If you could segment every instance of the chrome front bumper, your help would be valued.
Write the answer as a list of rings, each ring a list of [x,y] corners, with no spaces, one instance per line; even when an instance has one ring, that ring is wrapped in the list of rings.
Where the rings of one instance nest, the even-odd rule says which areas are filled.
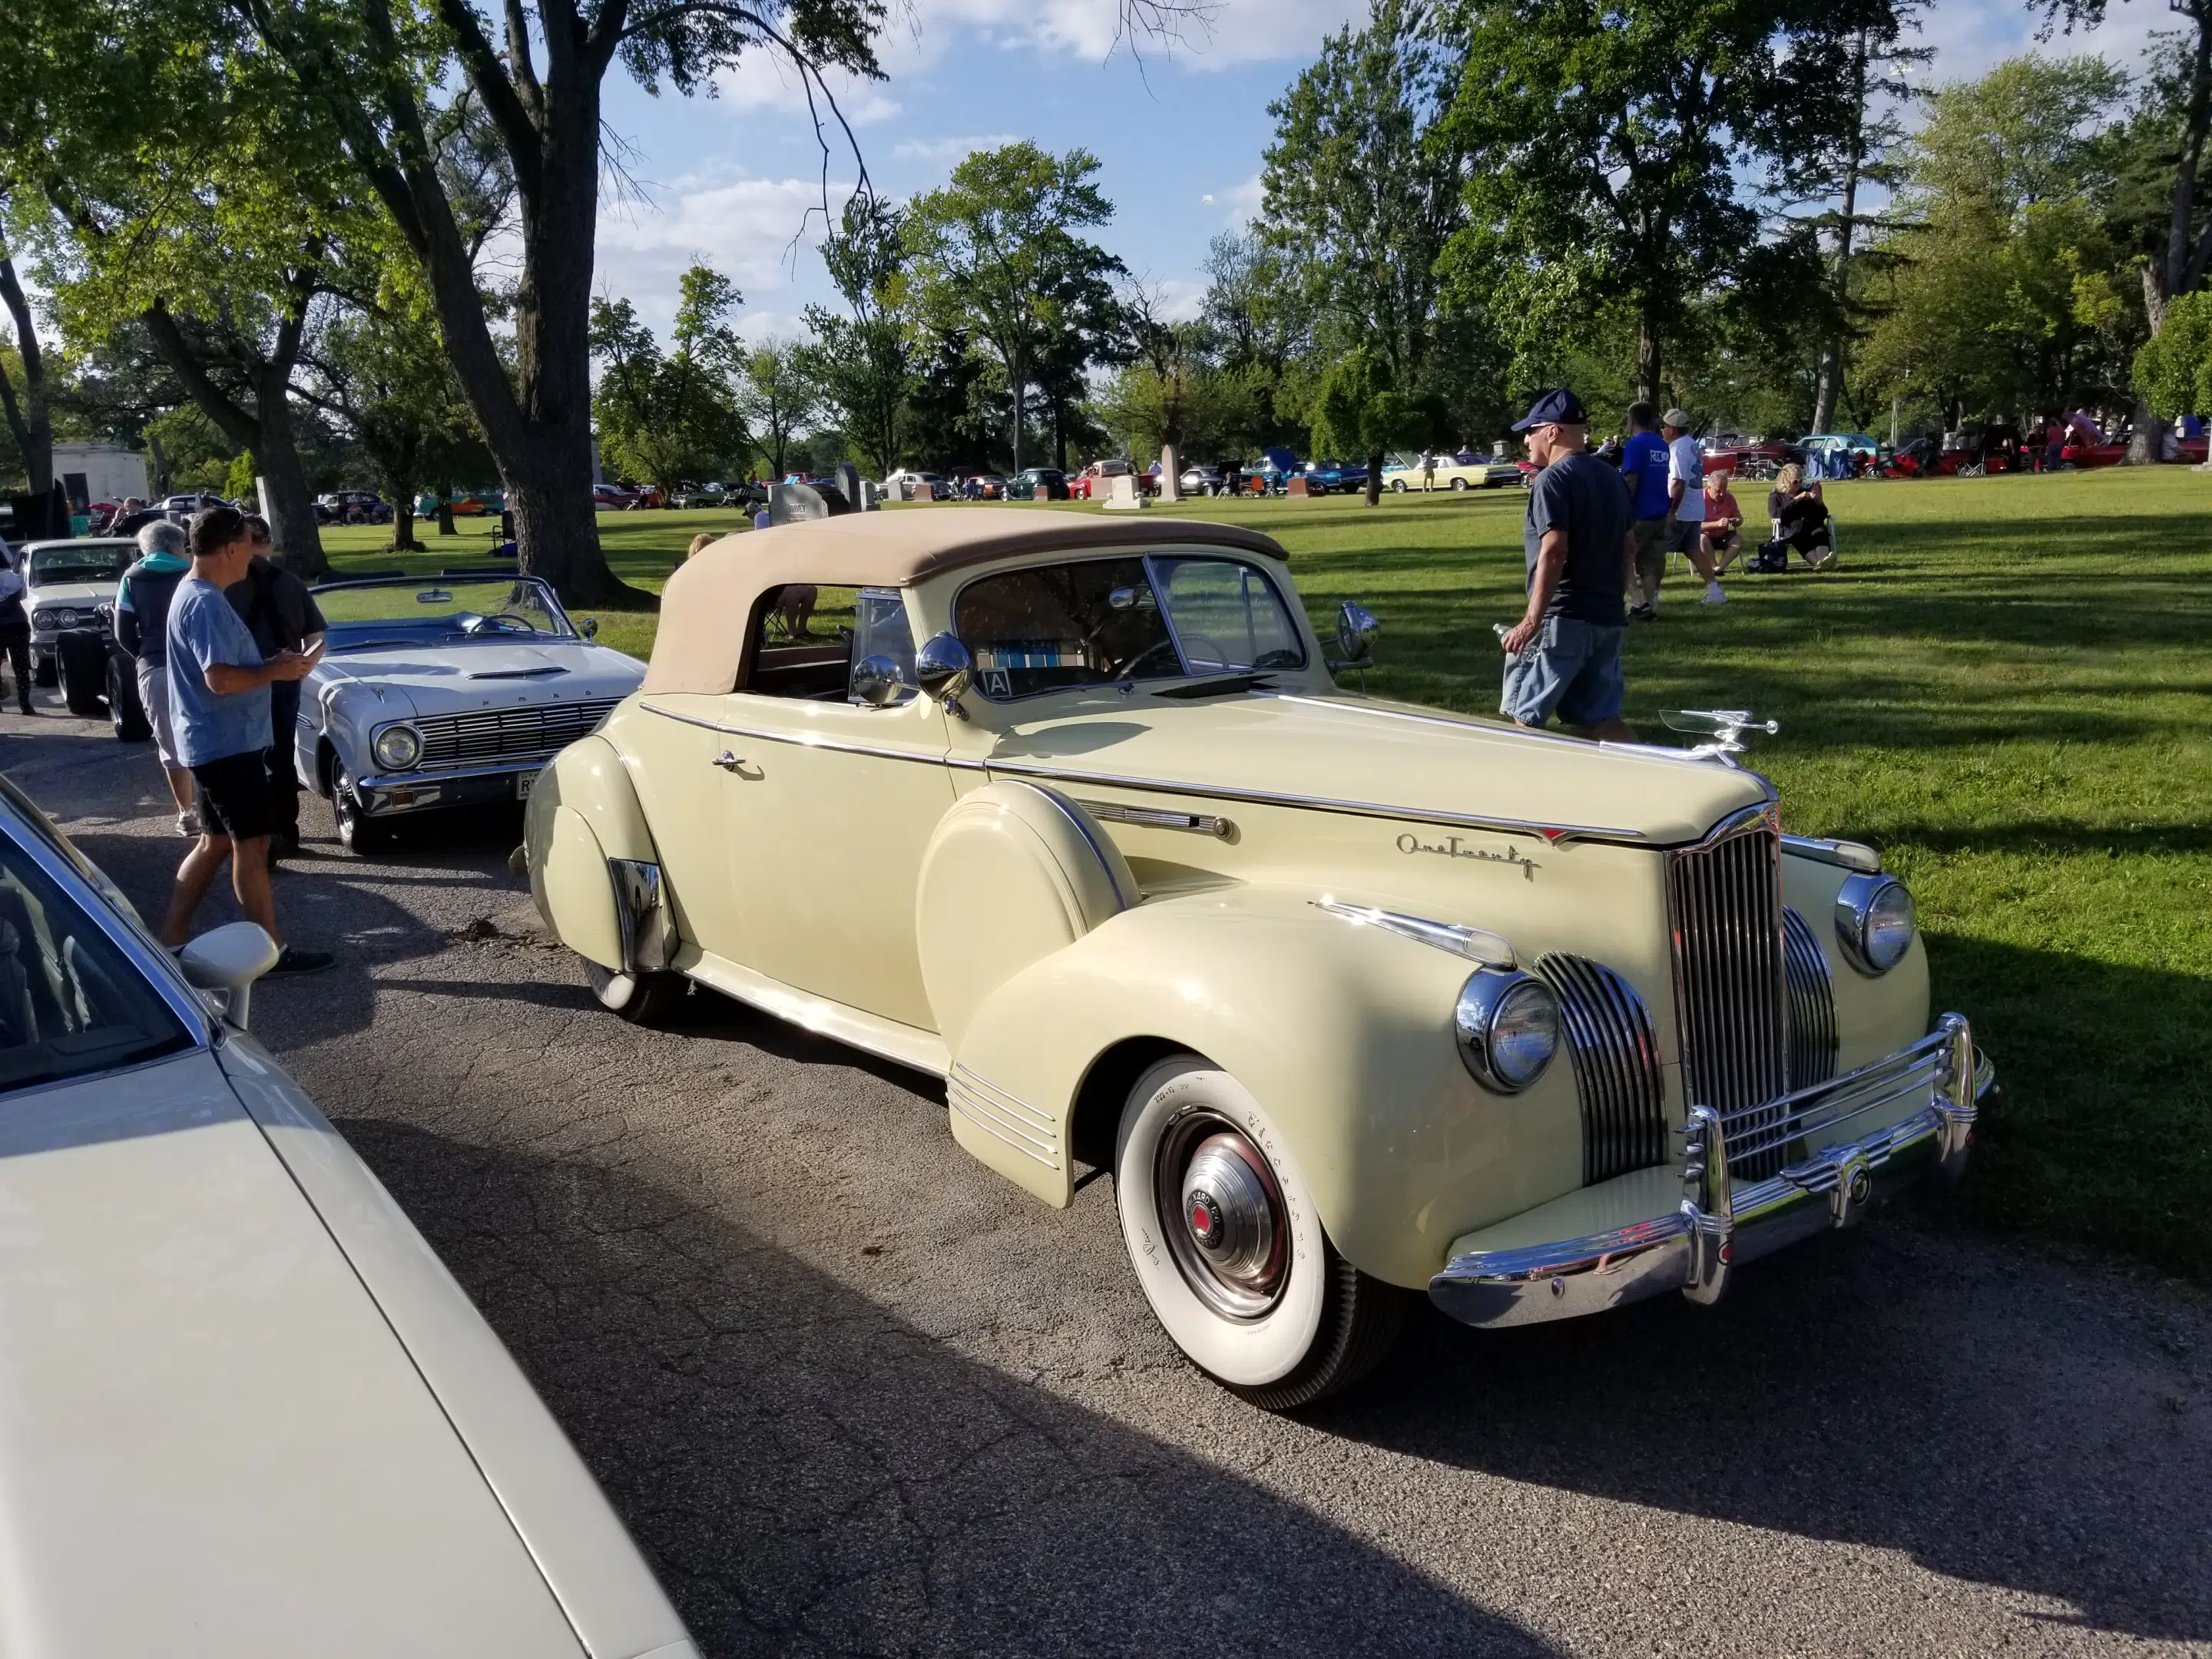
[[[1978,1102],[1993,1083],[1993,1069],[1976,1053],[1966,1019],[1947,1013],[1929,1037],[1850,1074],[1725,1117],[1706,1106],[1691,1109],[1680,1206],[1627,1225],[1554,1243],[1480,1248],[1486,1230],[1470,1236],[1430,1285],[1431,1298],[1448,1315],[1471,1326],[1504,1327],[1580,1316],[1675,1290],[1706,1304],[1720,1297],[1732,1268],[1824,1230],[1853,1224],[1876,1199],[1926,1176],[1954,1182],[1964,1170]],[[1904,1116],[1852,1137],[1855,1122],[1904,1103]],[[1778,1172],[1753,1180],[1730,1170],[1731,1147],[1739,1167],[1787,1159]]]

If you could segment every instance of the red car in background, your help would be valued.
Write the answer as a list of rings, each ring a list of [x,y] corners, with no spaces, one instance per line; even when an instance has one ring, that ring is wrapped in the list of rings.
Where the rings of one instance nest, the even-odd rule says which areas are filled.
[[[1701,450],[1705,470],[1747,477],[1771,478],[1783,465],[1803,460],[1802,452],[1796,446],[1779,441],[1762,441],[1753,442],[1717,442]]]

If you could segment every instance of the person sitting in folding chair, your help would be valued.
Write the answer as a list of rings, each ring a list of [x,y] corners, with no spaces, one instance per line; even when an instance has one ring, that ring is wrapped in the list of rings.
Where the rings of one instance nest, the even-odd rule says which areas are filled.
[[[1766,503],[1774,536],[1759,549],[1750,568],[1768,574],[1786,570],[1789,553],[1794,549],[1810,568],[1826,568],[1834,561],[1834,532],[1819,482],[1805,480],[1802,469],[1794,464],[1783,467]]]

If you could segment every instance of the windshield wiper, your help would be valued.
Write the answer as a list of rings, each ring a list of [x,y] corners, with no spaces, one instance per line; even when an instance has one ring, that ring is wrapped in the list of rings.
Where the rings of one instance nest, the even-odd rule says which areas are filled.
[[[1273,676],[1270,673],[1238,672],[1194,681],[1159,690],[1155,696],[1188,700],[1261,689],[1273,689]]]

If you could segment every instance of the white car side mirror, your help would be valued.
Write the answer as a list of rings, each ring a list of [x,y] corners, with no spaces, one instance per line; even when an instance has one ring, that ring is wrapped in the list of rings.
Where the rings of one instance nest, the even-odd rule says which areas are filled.
[[[200,989],[222,991],[227,994],[226,1019],[242,1031],[247,1026],[250,987],[276,964],[281,951],[273,939],[254,922],[239,921],[213,930],[191,941],[179,953],[179,961],[190,983]]]

